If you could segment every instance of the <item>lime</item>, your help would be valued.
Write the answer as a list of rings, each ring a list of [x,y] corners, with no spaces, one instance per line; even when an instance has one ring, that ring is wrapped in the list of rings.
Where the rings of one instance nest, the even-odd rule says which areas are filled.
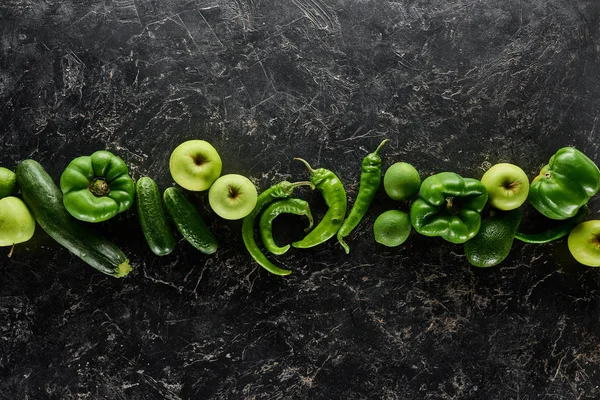
[[[11,195],[15,193],[16,189],[16,176],[14,172],[4,167],[0,167],[0,198],[6,197]]]
[[[421,179],[419,174],[415,167],[408,163],[404,162],[397,162],[388,168],[384,175],[383,184],[385,191],[390,198],[394,200],[407,200],[417,193],[421,184]]]
[[[375,240],[376,242],[388,247],[394,247],[398,246],[406,241],[410,233],[412,228],[409,216],[407,213],[399,210],[390,210],[384,212],[378,216],[374,223],[373,229]]]

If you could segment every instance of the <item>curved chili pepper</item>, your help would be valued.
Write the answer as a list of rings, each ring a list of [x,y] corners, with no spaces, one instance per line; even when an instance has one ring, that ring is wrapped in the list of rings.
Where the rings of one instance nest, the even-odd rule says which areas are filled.
[[[293,158],[304,163],[310,172],[310,180],[315,186],[321,192],[328,207],[327,211],[323,218],[315,228],[302,239],[293,243],[292,246],[298,248],[309,248],[320,244],[328,240],[336,234],[343,222],[346,214],[347,202],[346,192],[342,183],[338,177],[330,170],[323,168],[313,169],[303,158]]]
[[[515,238],[523,242],[531,244],[541,244],[548,243],[568,235],[574,227],[578,225],[585,220],[589,210],[588,206],[584,205],[579,210],[575,216],[562,221],[558,225],[540,233],[533,233],[531,234],[519,232],[515,233]]]
[[[257,244],[254,237],[254,226],[256,218],[267,205],[278,199],[290,197],[294,189],[300,186],[306,185],[315,186],[310,182],[305,181],[292,183],[287,181],[283,181],[274,185],[261,193],[258,197],[256,206],[250,214],[243,219],[242,226],[242,237],[246,248],[256,262],[268,271],[276,275],[288,275],[292,272],[278,267],[268,260]]]
[[[382,161],[379,152],[383,145],[389,141],[389,139],[384,139],[373,153],[368,154],[363,160],[358,194],[351,210],[348,216],[343,223],[337,233],[337,239],[344,249],[347,254],[351,251],[349,247],[343,239],[350,234],[359,224],[369,208],[373,200],[380,185],[382,172],[381,167]]]
[[[310,207],[308,202],[304,200],[295,198],[288,198],[290,199],[279,200],[272,203],[262,212],[259,222],[259,230],[264,247],[273,254],[277,255],[281,255],[288,251],[291,246],[288,244],[284,246],[278,246],[274,240],[272,232],[272,223],[275,218],[281,214],[286,214],[303,215],[307,217],[309,221],[309,225],[304,231],[309,231],[312,227],[314,222]]]

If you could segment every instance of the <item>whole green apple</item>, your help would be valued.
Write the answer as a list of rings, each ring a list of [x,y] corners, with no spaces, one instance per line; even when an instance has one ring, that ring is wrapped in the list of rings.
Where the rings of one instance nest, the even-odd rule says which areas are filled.
[[[575,259],[580,263],[587,266],[596,267],[600,267],[600,220],[589,220],[577,225],[570,233],[568,237],[568,246],[569,250]]]
[[[18,197],[11,196],[0,199],[0,246],[9,246],[28,241],[33,236],[35,229],[35,221],[28,208],[24,202]]]
[[[215,180],[220,176],[222,168],[222,161],[216,149],[209,142],[202,140],[190,140],[182,143],[173,150],[170,157],[170,171],[175,182],[185,189],[192,191],[203,191],[209,189]]]
[[[525,172],[519,167],[513,164],[507,163],[498,163],[487,170],[482,177],[481,181],[488,191],[488,201],[491,206],[497,209],[506,211],[515,209],[519,207],[526,201],[529,191],[529,180]]]
[[[210,188],[208,197],[210,206],[214,212],[222,218],[230,220],[236,220],[244,218],[253,210],[256,205],[258,196],[256,187],[247,177],[237,174],[228,174],[222,176],[216,180]]]

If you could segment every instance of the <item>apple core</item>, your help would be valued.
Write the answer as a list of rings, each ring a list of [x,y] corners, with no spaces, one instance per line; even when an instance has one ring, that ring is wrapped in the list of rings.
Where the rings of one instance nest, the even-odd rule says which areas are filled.
[[[209,189],[209,203],[213,211],[222,218],[230,220],[235,220],[243,218],[249,214],[254,208],[257,202],[257,191],[255,186],[247,177],[237,174],[227,174],[218,178]]]
[[[198,166],[200,166],[206,163],[207,162],[207,158],[204,156],[200,154],[197,154],[192,156],[193,162]]]
[[[203,191],[209,189],[216,179],[221,175],[222,165],[222,161],[216,149],[209,142],[202,140],[190,140],[182,143],[175,148],[171,154],[169,162],[169,167],[172,178],[183,188],[192,191]]]

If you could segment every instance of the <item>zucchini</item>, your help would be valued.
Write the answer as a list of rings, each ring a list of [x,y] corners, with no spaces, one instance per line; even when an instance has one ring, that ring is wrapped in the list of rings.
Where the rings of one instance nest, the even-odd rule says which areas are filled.
[[[218,247],[218,243],[215,237],[209,229],[195,207],[177,187],[169,187],[164,191],[163,196],[164,202],[168,213],[177,229],[181,234],[193,247],[206,254],[211,254],[215,253]]]
[[[152,252],[159,256],[163,256],[172,252],[176,244],[175,238],[172,231],[163,206],[163,201],[158,187],[155,181],[149,177],[145,176],[140,178],[136,183],[136,201],[138,218],[145,238]]]
[[[126,276],[132,269],[126,256],[114,243],[103,237],[98,235],[82,223],[70,215],[63,204],[63,194],[47,172],[36,160],[24,160],[18,166],[16,171],[17,181],[21,191],[23,199],[29,208],[40,227],[52,238],[82,260],[99,271],[117,278]]]

